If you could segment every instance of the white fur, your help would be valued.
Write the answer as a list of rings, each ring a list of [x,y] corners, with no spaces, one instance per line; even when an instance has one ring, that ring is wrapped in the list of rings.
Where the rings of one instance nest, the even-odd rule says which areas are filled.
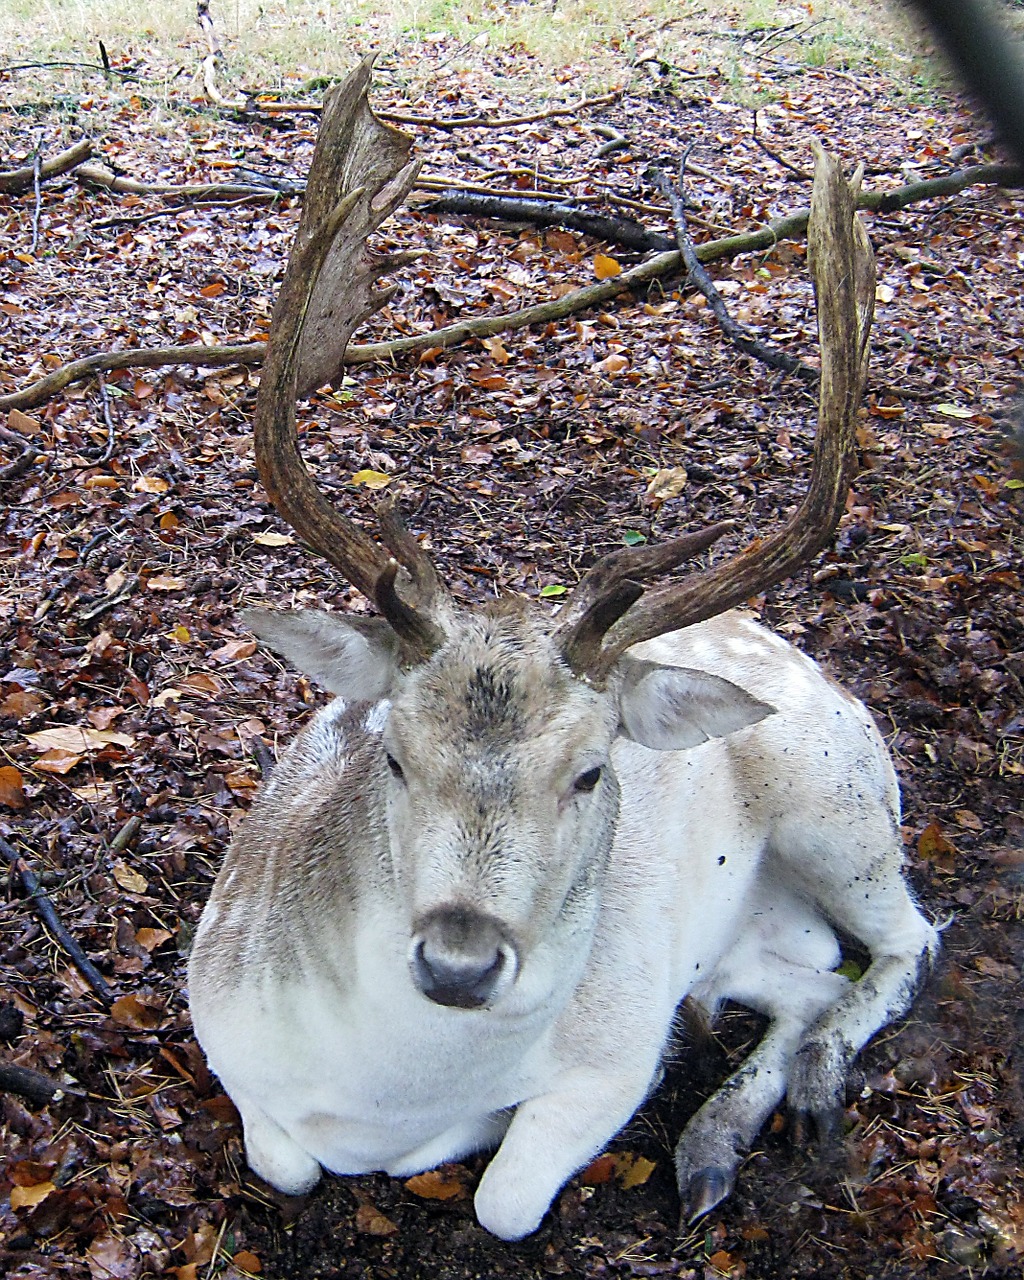
[[[712,1013],[728,998],[768,1014],[770,1030],[727,1089],[713,1096],[686,1128],[676,1154],[681,1190],[709,1167],[734,1177],[743,1152],[787,1090],[795,1108],[822,1114],[839,1102],[847,1063],[871,1035],[905,1008],[936,933],[917,910],[902,881],[897,783],[887,753],[866,709],[831,683],[810,660],[742,615],[733,614],[636,647],[605,695],[559,674],[556,693],[540,691],[539,731],[511,753],[524,807],[481,818],[489,856],[467,859],[465,832],[490,757],[483,747],[445,740],[444,716],[424,727],[420,677],[376,672],[365,637],[352,641],[358,684],[385,701],[359,711],[359,741],[336,708],[324,709],[286,757],[236,842],[200,927],[189,969],[196,1035],[243,1116],[248,1159],[254,1170],[284,1192],[304,1191],[327,1169],[344,1175],[382,1170],[401,1177],[500,1143],[475,1195],[478,1220],[495,1235],[514,1240],[534,1231],[560,1187],[629,1120],[654,1083],[677,1006],[688,994]],[[424,911],[467,900],[503,922],[520,947],[516,978],[481,1009],[449,1008],[428,1001],[410,978],[410,940]],[[866,977],[854,984],[832,972],[841,958],[830,920],[861,941],[874,958]],[[656,750],[613,732],[618,728],[664,748],[676,723],[679,740],[724,733],[687,750]],[[469,639],[451,658],[455,709],[461,670],[480,662]],[[578,795],[572,779],[604,760],[606,773],[594,795]],[[381,734],[408,776],[399,783],[384,768]],[[337,804],[355,803],[362,830],[346,814],[328,840]],[[374,772],[357,776],[359,750],[381,758]],[[616,823],[612,799],[612,766],[622,794]],[[331,685],[345,694],[345,674],[331,673]],[[545,719],[543,697],[562,700]]]

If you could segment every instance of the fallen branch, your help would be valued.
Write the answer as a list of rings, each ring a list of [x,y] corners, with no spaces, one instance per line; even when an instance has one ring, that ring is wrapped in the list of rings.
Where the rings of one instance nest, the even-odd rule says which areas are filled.
[[[70,171],[80,165],[92,155],[92,144],[87,140],[82,140],[47,160],[41,162],[38,168],[38,177],[41,182]],[[32,189],[36,180],[36,166],[34,162],[15,170],[0,172],[0,193],[17,194]]]
[[[210,101],[220,108],[235,111],[243,111],[252,104],[249,99],[229,100],[222,96],[216,82],[216,68],[223,56],[212,18],[209,12],[209,0],[197,0],[197,22],[207,42],[208,52],[202,63],[202,72],[205,92]]]
[[[15,1093],[38,1106],[46,1105],[59,1094],[70,1093],[80,1096],[85,1096],[81,1090],[73,1089],[36,1070],[15,1064],[0,1061],[0,1091]]]
[[[201,201],[245,198],[261,202],[269,202],[281,198],[281,193],[269,187],[261,188],[246,184],[231,183],[175,185],[171,184],[148,184],[128,177],[117,175],[105,166],[82,164],[76,171],[74,175],[77,180],[87,185],[104,189],[117,193],[144,196],[157,196],[166,199]]]
[[[688,281],[694,284],[705,297],[724,335],[741,351],[774,369],[799,376],[809,383],[816,385],[820,378],[819,371],[787,353],[772,347],[755,338],[730,316],[722,298],[699,258],[696,247],[686,229],[684,177],[687,152],[680,163],[678,183],[674,188],[661,170],[652,169],[650,173],[659,189],[670,203],[676,228],[676,239],[688,272]]]
[[[72,383],[92,376],[97,373],[132,368],[154,368],[184,364],[203,366],[242,365],[259,365],[262,361],[266,345],[262,343],[248,343],[225,347],[208,347],[197,345],[101,352],[71,362],[56,369],[21,391],[0,397],[0,411],[30,408],[40,405]]]
[[[427,127],[443,130],[455,128],[504,128],[535,123],[560,116],[573,115],[588,108],[612,105],[622,96],[623,90],[617,89],[606,94],[582,99],[577,102],[530,114],[495,118],[484,115],[456,117],[427,117],[387,111],[374,111],[378,118],[394,123]]]
[[[433,214],[449,214],[528,222],[539,227],[561,226],[619,245],[635,252],[664,251],[673,248],[673,242],[666,236],[648,231],[634,219],[609,217],[592,213],[565,202],[552,203],[530,197],[512,198],[503,196],[474,194],[453,191],[444,193],[440,199],[416,207],[418,212]]]
[[[610,300],[620,292],[678,271],[683,261],[678,249],[661,254],[614,278],[573,291],[564,297],[509,313],[460,322],[435,331],[386,342],[348,346],[344,363],[353,364],[392,359],[436,347],[447,348],[472,338],[489,336],[563,318]],[[0,411],[35,408],[65,387],[97,372],[138,367],[153,368],[186,364],[205,366],[252,365],[262,364],[265,348],[262,342],[226,347],[189,346],[96,353],[54,370],[28,387],[0,397]],[[885,213],[927,198],[957,193],[969,186],[985,184],[1014,188],[1024,186],[1024,169],[1009,165],[977,165],[941,178],[923,180],[891,192],[860,192],[856,207]],[[804,234],[810,210],[802,208],[755,231],[739,233],[703,243],[695,249],[701,264],[770,249],[780,240]]]
[[[52,903],[43,890],[38,879],[25,860],[4,838],[0,836],[0,853],[16,873],[24,891],[49,932],[63,948],[82,975],[104,1003],[110,1004],[115,995],[102,975],[85,955],[81,947],[61,922]]]

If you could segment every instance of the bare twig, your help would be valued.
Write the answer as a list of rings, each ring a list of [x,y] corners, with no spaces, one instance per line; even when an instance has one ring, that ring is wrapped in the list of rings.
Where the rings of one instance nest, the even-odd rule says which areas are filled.
[[[455,128],[503,128],[534,123],[557,117],[576,114],[589,108],[612,105],[621,97],[623,90],[615,90],[606,94],[582,99],[577,102],[529,114],[497,118],[484,115],[453,117],[430,117],[383,111],[375,111],[378,118],[394,123],[427,127],[443,130]]]
[[[63,948],[84,978],[103,1001],[109,1005],[115,995],[102,975],[85,955],[81,947],[61,922],[52,903],[41,887],[38,879],[25,860],[4,838],[0,836],[0,853],[16,873],[24,891],[49,932]]]
[[[756,145],[768,156],[800,180],[809,182],[813,181],[813,175],[802,170],[768,147],[761,137],[758,131],[758,108],[754,107],[752,114],[752,138]]]
[[[699,258],[694,244],[686,229],[684,177],[689,149],[680,161],[678,182],[674,188],[660,169],[653,169],[648,172],[671,206],[676,229],[677,242],[688,271],[688,278],[704,295],[723,333],[738,349],[775,369],[799,376],[809,383],[818,383],[819,372],[790,355],[771,347],[752,336],[730,316],[722,298]]]
[[[97,460],[97,463],[106,463],[112,457],[115,443],[115,430],[111,412],[110,399],[103,372],[99,371],[97,375],[97,380],[100,396],[103,416],[107,429],[107,441],[103,452]]]
[[[33,256],[37,252],[39,240],[39,228],[41,212],[41,178],[43,137],[40,133],[33,158],[33,178],[34,204],[32,222],[32,236],[30,252]]]

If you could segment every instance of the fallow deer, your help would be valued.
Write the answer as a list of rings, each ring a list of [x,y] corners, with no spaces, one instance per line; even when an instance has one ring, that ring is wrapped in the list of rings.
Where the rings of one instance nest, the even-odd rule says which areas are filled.
[[[257,460],[265,488],[284,517],[378,606],[380,618],[257,609],[247,616],[256,633],[335,695],[284,754],[232,844],[197,932],[188,976],[195,1029],[212,1067],[241,1111],[249,1166],[282,1192],[304,1193],[327,1171],[410,1175],[479,1150],[498,1148],[475,1192],[476,1215],[486,1229],[510,1241],[534,1232],[561,1186],[626,1124],[656,1083],[678,1005],[686,998],[711,1014],[730,999],[769,1017],[761,1044],[687,1124],[675,1152],[684,1213],[697,1218],[729,1193],[744,1153],[784,1095],[797,1117],[827,1129],[841,1108],[848,1065],[870,1037],[907,1008],[937,939],[903,881],[898,782],[870,713],[791,646],[733,609],[823,547],[841,514],[851,468],[853,425],[865,368],[873,279],[870,250],[837,167],[819,154],[809,236],[822,336],[822,379],[814,466],[808,496],[789,525],[745,552],[645,593],[640,584],[707,550],[729,525],[600,559],[556,617],[516,599],[465,610],[444,590],[426,554],[391,510],[382,515],[382,547],[328,503],[303,466],[296,445],[295,398],[336,372],[351,330],[379,299],[367,285],[385,266],[364,249],[365,234],[399,203],[414,177],[405,136],[381,127],[365,105],[366,65],[328,101],[303,215],[274,318],[256,409]],[[861,943],[871,962],[858,982],[840,975],[837,930]]]

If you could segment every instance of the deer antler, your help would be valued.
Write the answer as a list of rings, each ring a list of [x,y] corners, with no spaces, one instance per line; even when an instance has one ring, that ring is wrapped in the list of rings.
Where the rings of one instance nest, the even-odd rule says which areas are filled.
[[[297,445],[295,398],[338,376],[351,332],[390,297],[394,290],[372,290],[377,278],[418,255],[380,255],[367,249],[366,237],[403,201],[418,174],[419,162],[408,162],[412,138],[377,121],[365,100],[373,58],[368,58],[328,96],[308,179],[301,220],[274,312],[255,413],[256,461],[262,484],[278,512],[314,550],[335,565],[358,590],[375,602],[397,632],[407,661],[421,660],[443,643],[442,593],[430,561],[390,508],[381,513],[383,541],[399,562],[329,502],[308,472]]]
[[[701,534],[627,556],[621,550],[599,561],[583,579],[555,636],[572,669],[596,684],[603,683],[618,655],[636,643],[717,615],[791,574],[829,542],[843,510],[855,463],[855,418],[865,380],[875,287],[874,256],[854,207],[861,171],[847,184],[838,163],[815,144],[815,173],[808,230],[809,262],[816,295],[821,356],[818,421],[811,480],[803,502],[785,527],[704,573],[693,573],[677,583],[644,594],[632,579],[666,571],[714,541],[728,526],[716,526]]]

